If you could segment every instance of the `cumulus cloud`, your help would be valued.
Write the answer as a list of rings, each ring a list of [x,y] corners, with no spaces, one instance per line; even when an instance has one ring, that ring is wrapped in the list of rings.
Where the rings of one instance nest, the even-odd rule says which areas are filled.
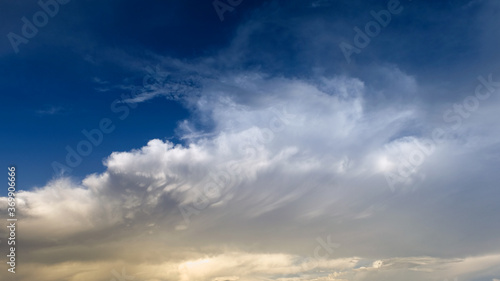
[[[178,134],[199,133],[182,145],[154,138],[140,149],[113,153],[105,160],[106,172],[87,176],[81,183],[65,178],[55,179],[42,188],[18,193],[19,213],[24,226],[19,238],[23,243],[21,254],[31,252],[25,266],[34,269],[26,272],[42,272],[41,262],[50,269],[43,280],[110,280],[124,268],[127,274],[146,280],[250,280],[274,278],[278,280],[385,280],[404,275],[407,280],[418,280],[424,276],[443,277],[485,271],[498,262],[497,256],[463,258],[471,249],[457,246],[460,240],[477,248],[476,256],[497,241],[495,225],[474,201],[484,197],[482,193],[471,196],[470,203],[475,209],[460,206],[452,213],[446,213],[447,206],[454,201],[442,196],[465,196],[470,188],[461,182],[463,176],[474,176],[474,172],[460,166],[465,158],[471,166],[480,164],[472,155],[497,143],[476,142],[465,152],[457,152],[457,142],[469,141],[467,134],[459,132],[433,145],[433,153],[413,168],[400,184],[391,188],[386,179],[387,172],[396,172],[414,151],[424,151],[431,136],[423,133],[416,121],[422,116],[418,106],[398,101],[374,107],[366,105],[370,91],[361,79],[340,76],[309,81],[279,77],[268,77],[261,73],[232,73],[215,80],[206,79],[200,98],[186,98],[186,103],[196,117],[183,122]],[[478,218],[484,219],[475,223],[485,235],[484,242],[470,237],[471,232],[455,224],[457,219],[473,220]],[[203,135],[195,129],[198,123],[210,121],[213,125],[210,136]],[[341,246],[331,251],[316,242],[327,236]],[[494,195],[493,178],[483,178],[483,188]],[[397,89],[415,89],[415,81],[408,77],[406,84]],[[400,70],[383,68],[394,76],[404,75]],[[446,180],[453,182],[452,188],[441,187]],[[22,272],[22,281],[35,277]],[[7,208],[6,198],[1,199],[1,209]],[[498,209],[497,205],[488,205],[488,212]],[[496,132],[482,132],[485,139]]]
[[[282,54],[271,54],[251,46],[269,29],[282,27],[270,18],[265,22],[250,21],[239,28],[229,46],[213,56],[189,62],[154,55],[154,68],[148,69],[141,90],[123,102],[140,103],[163,97],[180,102],[192,113],[190,118],[179,122],[177,133],[181,143],[174,143],[159,136],[134,150],[113,152],[104,160],[105,172],[88,175],[81,181],[58,177],[40,188],[18,192],[19,236],[23,270],[18,273],[18,280],[128,280],[240,280],[449,280],[458,276],[462,280],[499,277],[499,228],[495,214],[500,211],[497,167],[499,161],[498,88],[466,118],[454,112],[452,121],[442,116],[457,103],[464,103],[464,97],[448,95],[435,105],[425,101],[437,92],[436,85],[420,81],[425,73],[414,74],[394,64],[376,63],[356,68],[357,75],[331,73],[339,64],[320,42],[336,41],[326,20],[301,25],[293,20],[295,33],[286,29],[283,36],[299,36],[306,46],[298,45],[301,56],[285,67],[280,60]],[[8,200],[0,197],[0,216],[5,216]],[[331,1],[313,1],[307,6],[328,7]],[[287,66],[313,70],[289,74]],[[251,65],[263,61],[260,66],[241,70],[240,65]],[[278,67],[287,68],[283,75],[271,74]],[[104,90],[117,87],[95,80]],[[279,13],[272,6],[260,13]],[[317,40],[305,40],[307,34],[313,34]],[[132,70],[143,64],[133,60]],[[0,236],[6,237],[6,229],[0,229]]]

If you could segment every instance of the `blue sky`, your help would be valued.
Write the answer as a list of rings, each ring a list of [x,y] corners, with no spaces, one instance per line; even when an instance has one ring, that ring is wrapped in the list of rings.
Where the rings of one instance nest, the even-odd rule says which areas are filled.
[[[193,1],[20,1],[0,3],[1,18],[0,33],[5,35],[0,42],[0,87],[2,91],[0,166],[16,165],[18,173],[18,212],[26,230],[19,239],[26,242],[24,268],[15,280],[111,280],[124,270],[138,280],[282,280],[449,280],[500,281],[500,253],[498,236],[500,139],[497,121],[500,107],[499,28],[500,5],[494,0],[442,1],[343,1],[321,0],[261,1],[235,0]],[[44,4],[51,14],[34,32],[25,24],[43,20]],[[0,190],[0,217],[5,216],[7,189]],[[94,144],[83,131],[101,139]],[[90,144],[91,152],[83,154],[85,143]],[[70,168],[63,173],[53,165]]]

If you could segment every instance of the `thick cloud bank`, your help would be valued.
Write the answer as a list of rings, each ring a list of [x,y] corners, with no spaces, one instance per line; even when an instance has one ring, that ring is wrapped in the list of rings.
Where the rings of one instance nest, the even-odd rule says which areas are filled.
[[[498,163],[498,130],[494,127],[484,128],[498,104],[498,90],[458,127],[451,121],[426,119],[420,104],[388,99],[374,106],[368,102],[373,92],[361,79],[342,76],[305,80],[275,77],[254,72],[228,74],[214,79],[200,80],[202,91],[196,98],[185,98],[185,102],[196,117],[179,123],[179,136],[187,142],[182,145],[159,139],[151,140],[141,149],[113,153],[105,160],[106,172],[89,175],[80,183],[64,177],[55,179],[42,188],[18,193],[19,214],[22,225],[19,232],[20,253],[24,263],[17,280],[120,280],[133,277],[137,280],[449,280],[460,275],[461,279],[499,276],[500,255],[497,220],[498,176],[494,168]],[[387,86],[388,91],[420,91],[416,79],[393,67],[383,67],[380,74],[397,80],[400,86]],[[196,129],[199,122],[212,125],[209,132]],[[437,127],[445,132],[437,138],[432,135]],[[1,198],[1,210],[7,209],[7,198]]]

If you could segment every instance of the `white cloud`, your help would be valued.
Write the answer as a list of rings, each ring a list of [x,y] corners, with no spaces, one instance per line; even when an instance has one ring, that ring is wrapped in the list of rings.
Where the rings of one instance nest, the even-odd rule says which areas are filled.
[[[445,213],[448,208],[431,200],[467,190],[468,186],[441,187],[449,176],[458,182],[475,171],[464,171],[460,161],[466,159],[471,163],[480,163],[472,155],[495,142],[475,142],[468,152],[456,154],[456,140],[467,140],[467,135],[456,136],[436,145],[435,149],[409,178],[414,179],[426,175],[414,193],[404,189],[390,190],[384,177],[384,172],[397,170],[399,161],[408,156],[431,137],[419,132],[421,112],[416,105],[397,101],[369,108],[366,104],[370,91],[361,80],[347,77],[322,78],[317,81],[269,77],[256,73],[236,73],[205,81],[200,99],[186,98],[185,102],[197,117],[183,122],[180,134],[191,134],[187,145],[177,145],[156,138],[140,149],[124,152],[114,152],[105,160],[106,172],[87,176],[80,184],[64,179],[53,180],[43,188],[18,193],[19,210],[23,223],[22,240],[33,253],[25,266],[42,270],[36,263],[44,256],[51,257],[45,261],[54,272],[68,272],[66,260],[84,270],[66,279],[77,280],[82,276],[96,280],[110,280],[110,270],[126,267],[129,272],[146,280],[248,280],[276,278],[280,280],[398,280],[404,275],[408,281],[480,272],[498,263],[496,256],[485,256],[483,250],[498,238],[494,235],[486,235],[483,241],[475,239],[453,224],[467,212],[466,219],[482,218],[485,208],[458,210],[454,213]],[[316,237],[330,235],[342,246],[327,258],[317,260],[318,270],[304,270],[303,260],[316,250]],[[213,131],[207,135],[195,129],[199,123],[208,120],[213,124]],[[475,247],[474,257],[461,260],[438,257],[443,254],[460,257],[470,253],[470,247]],[[402,80],[397,89],[417,89],[412,78]],[[496,233],[496,227],[486,217],[484,233]],[[187,223],[178,207],[194,210]],[[448,241],[467,241],[469,247],[463,248]],[[94,258],[98,259],[102,269],[95,269]],[[4,210],[7,201],[3,197],[0,206]],[[53,280],[63,276],[51,273]],[[405,74],[395,69],[398,77]],[[437,257],[421,257],[423,253]]]
[[[37,110],[36,113],[40,115],[53,115],[60,114],[64,112],[64,108],[60,106],[48,106],[43,109]]]

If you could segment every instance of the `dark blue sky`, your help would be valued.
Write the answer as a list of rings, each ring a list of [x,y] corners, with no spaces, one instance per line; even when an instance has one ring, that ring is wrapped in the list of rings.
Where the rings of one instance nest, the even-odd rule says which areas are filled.
[[[165,1],[112,1],[104,3],[97,1],[73,1],[60,7],[59,13],[48,22],[28,44],[21,44],[16,55],[7,37],[1,43],[2,57],[0,84],[3,92],[2,129],[1,166],[18,165],[20,186],[26,189],[42,185],[53,176],[52,161],[64,162],[67,144],[73,147],[84,138],[80,130],[97,128],[100,120],[107,117],[112,119],[116,127],[116,131],[106,135],[104,141],[70,174],[77,177],[102,170],[101,161],[113,151],[129,150],[143,145],[153,138],[172,138],[178,121],[187,117],[187,110],[177,102],[162,100],[141,104],[123,121],[110,108],[111,103],[122,94],[132,94],[130,89],[110,89],[106,91],[96,90],[125,84],[142,88],[142,77],[148,73],[126,69],[112,57],[123,51],[130,51],[140,59],[147,51],[184,58],[193,58],[227,42],[231,30],[235,28],[236,14],[227,15],[226,22],[220,22],[211,4],[207,1],[196,3],[186,1],[172,5]],[[29,17],[41,9],[34,0],[17,2],[2,2],[2,32],[21,34],[22,16]],[[245,3],[239,13],[250,7],[250,3]],[[107,82],[101,85],[96,79]]]

